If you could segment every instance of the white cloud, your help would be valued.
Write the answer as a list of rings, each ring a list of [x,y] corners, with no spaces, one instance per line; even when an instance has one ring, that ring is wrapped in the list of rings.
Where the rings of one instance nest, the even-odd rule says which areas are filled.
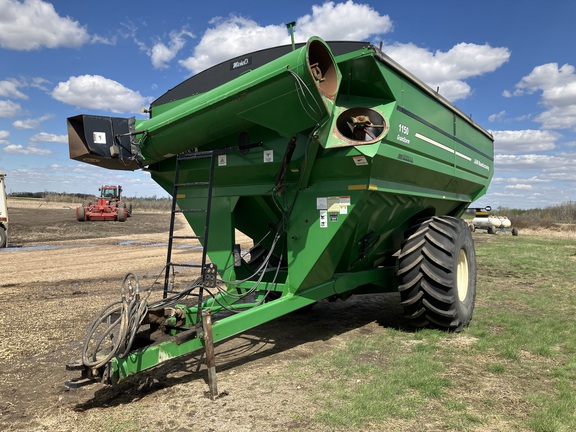
[[[523,155],[496,155],[495,160],[495,166],[497,171],[515,171],[522,175],[528,172],[537,174],[528,180],[524,179],[515,179],[520,183],[529,184],[538,182],[565,181],[572,182],[576,181],[576,153],[565,153],[552,156],[531,154]]]
[[[506,198],[513,197],[517,198],[521,197],[525,197],[525,195],[517,193],[508,193],[494,192],[489,195],[494,196]]]
[[[0,130],[0,144],[4,145],[8,145],[9,143],[10,142],[6,139],[10,136],[10,132],[5,130]]]
[[[509,185],[505,186],[505,189],[509,189],[526,190],[532,190],[533,188],[533,186],[528,184],[516,184],[512,185]]]
[[[210,22],[213,26],[205,31],[192,56],[178,62],[194,74],[218,63],[242,54],[274,46],[289,44],[291,39],[286,28],[285,24],[262,26],[250,19],[234,15],[224,18],[215,18]],[[297,42],[304,42],[311,36],[315,35],[327,40],[364,40],[372,36],[386,33],[392,30],[392,22],[387,15],[381,15],[371,7],[367,5],[354,3],[350,0],[344,3],[327,2],[320,6],[314,5],[311,13],[297,19],[295,30],[295,38]]]
[[[44,121],[48,120],[54,116],[51,115],[45,115],[35,119],[31,118],[22,120],[17,120],[12,123],[13,127],[17,129],[38,129]]]
[[[437,82],[432,82],[431,86],[434,90],[438,90],[438,93],[446,98],[451,101],[456,101],[467,97],[473,92],[470,86],[465,82],[461,80],[447,80],[449,81]]]
[[[26,100],[30,97],[19,89],[23,88],[28,88],[30,87],[37,88],[43,91],[47,91],[45,84],[49,82],[46,79],[38,77],[31,78],[22,78],[18,79],[12,78],[8,78],[0,81],[0,96],[9,99],[22,99]]]
[[[521,122],[529,120],[534,116],[531,113],[519,115],[514,117],[509,117],[507,111],[504,110],[497,113],[493,114],[488,117],[488,121],[493,122],[502,122],[504,123]],[[508,96],[503,95],[504,97],[508,97]],[[512,97],[511,93],[509,97],[511,97]]]
[[[23,86],[23,84],[17,80],[13,79],[8,79],[0,81],[0,97],[12,98],[23,99],[28,99],[28,96],[17,89]]]
[[[534,155],[499,157],[501,163],[504,158],[507,166],[497,166],[496,170],[501,174],[505,171],[513,174],[509,177],[496,177],[492,181],[487,195],[482,198],[482,202],[493,207],[503,206],[514,208],[528,208],[536,206],[543,206],[557,204],[568,199],[573,199],[576,193],[576,168],[574,162],[574,156],[552,158],[543,156],[533,157]],[[534,174],[525,178],[521,177],[527,173]],[[561,165],[568,163],[566,169]]]
[[[567,172],[555,172],[547,173],[546,176],[552,180],[558,181],[571,182],[576,182],[576,173],[574,170]]]
[[[37,88],[48,93],[49,89],[46,85],[50,83],[49,81],[41,77],[33,77],[29,85],[32,87]]]
[[[104,37],[106,36],[92,34],[90,37],[90,44],[94,44],[115,45],[117,43],[118,35],[114,35],[110,37]]]
[[[52,151],[45,149],[41,149],[33,146],[25,147],[21,145],[9,144],[8,146],[4,147],[4,151],[8,153],[16,154],[33,155],[50,155]]]
[[[185,36],[191,38],[195,37],[191,32],[184,30],[177,32],[171,32],[169,36],[170,41],[166,44],[160,41],[154,44],[152,48],[146,50],[151,59],[153,66],[158,69],[162,69],[168,67],[168,63],[175,58],[178,53],[185,45],[186,41]]]
[[[480,45],[469,43],[459,43],[446,52],[440,51],[433,52],[410,43],[406,44],[397,43],[383,48],[384,52],[425,82],[434,89],[439,88],[439,93],[448,99],[454,101],[465,98],[471,94],[471,87],[463,80],[492,72],[507,62],[510,56],[510,51],[504,47],[492,47],[486,44]]]
[[[326,40],[349,40],[354,41],[365,40],[373,35],[378,35],[390,32],[393,28],[393,24],[388,15],[382,15],[368,4],[358,4],[350,0],[345,3],[326,2],[320,6],[316,5],[312,6],[312,13],[299,18],[295,28],[295,35],[298,40],[303,42],[312,36],[318,36]]]
[[[8,118],[13,117],[17,115],[21,112],[21,106],[17,103],[7,100],[0,100],[0,118]]]
[[[60,135],[52,134],[44,132],[31,136],[30,141],[34,143],[68,143],[68,139],[67,135]]]
[[[262,27],[252,20],[236,16],[231,16],[225,20],[218,18],[211,21],[215,26],[206,30],[200,41],[195,47],[193,56],[179,62],[184,67],[194,73],[199,72],[218,63],[241,54],[269,47],[285,44],[289,42],[285,26],[273,25]]]
[[[563,135],[552,131],[534,130],[497,130],[495,131],[490,131],[494,137],[494,146],[496,153],[525,153],[545,151],[555,149],[556,143]]]
[[[138,92],[129,89],[117,82],[98,75],[83,75],[81,76],[71,77],[65,82],[60,82],[52,91],[52,97],[57,100],[80,108],[97,109],[117,113],[138,112],[140,107],[148,104],[150,100],[144,97]]]
[[[531,94],[537,91],[542,91],[542,96],[544,103],[551,105],[560,106],[573,105],[576,95],[576,76],[574,66],[568,64],[558,67],[558,63],[548,63],[534,68],[530,74],[522,78],[520,82],[516,84],[516,90],[513,95],[521,95],[525,93]]]
[[[570,129],[576,132],[576,98],[572,106],[561,107],[555,106],[535,117],[535,120],[542,123],[542,127],[546,129]]]
[[[513,184],[520,183],[526,184],[545,183],[551,181],[546,179],[542,179],[536,176],[533,176],[528,178],[508,177],[493,177],[491,184],[498,184],[509,183]]]
[[[556,156],[528,154],[523,155],[495,155],[495,167],[500,170],[530,170],[535,169],[539,170],[547,168],[554,168],[562,165],[562,164],[567,162],[566,159]]]
[[[503,110],[499,112],[500,113],[490,115],[488,118],[488,121],[491,122],[501,121],[505,118],[506,114],[506,112],[507,111]]]
[[[78,47],[89,41],[89,36],[85,28],[71,18],[59,16],[52,4],[41,0],[24,0],[23,2],[15,0],[0,0],[0,47],[16,50],[34,50],[42,47],[53,48],[62,46],[69,47]]]
[[[569,129],[576,130],[576,70],[574,66],[565,64],[560,67],[557,63],[547,63],[534,68],[531,73],[521,79],[516,85],[516,89],[513,93],[508,91],[505,96],[519,96],[525,94],[531,94],[541,91],[541,100],[543,104],[547,109],[534,119],[541,123],[543,128],[548,129]]]
[[[495,155],[495,170],[501,175],[493,179],[488,193],[482,200],[493,206],[503,205],[507,207],[513,207],[526,208],[535,205],[528,202],[532,200],[539,205],[552,205],[567,199],[573,199],[576,193],[576,152],[565,152],[552,155],[538,155],[534,154],[516,155]],[[523,200],[514,200],[500,199],[498,198],[519,197]]]

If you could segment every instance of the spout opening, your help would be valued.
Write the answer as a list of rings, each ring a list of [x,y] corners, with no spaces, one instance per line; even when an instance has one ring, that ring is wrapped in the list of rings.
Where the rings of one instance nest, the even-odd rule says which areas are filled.
[[[317,87],[323,96],[331,100],[335,99],[339,85],[337,68],[333,58],[327,46],[319,40],[311,40],[308,46],[308,67]]]
[[[336,135],[345,142],[352,145],[367,144],[374,143],[384,138],[389,131],[389,127],[383,115],[371,108],[358,107],[348,109],[341,113],[338,117],[336,124]]]

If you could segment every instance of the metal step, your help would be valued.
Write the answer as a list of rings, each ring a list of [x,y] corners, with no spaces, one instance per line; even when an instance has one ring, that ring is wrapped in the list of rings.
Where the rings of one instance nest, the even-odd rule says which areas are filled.
[[[206,213],[209,211],[206,209],[179,209],[181,210],[176,210],[173,212],[178,213],[183,213],[181,214],[190,213]]]
[[[199,240],[204,238],[204,236],[170,236],[170,238],[175,239],[194,239]]]
[[[203,186],[208,186],[209,184],[209,182],[193,182],[189,183],[183,183],[175,184],[175,186],[180,187],[184,187]]]
[[[175,267],[180,267],[197,268],[201,268],[203,267],[202,264],[187,264],[181,263],[183,264],[177,263],[170,263],[170,266]]]

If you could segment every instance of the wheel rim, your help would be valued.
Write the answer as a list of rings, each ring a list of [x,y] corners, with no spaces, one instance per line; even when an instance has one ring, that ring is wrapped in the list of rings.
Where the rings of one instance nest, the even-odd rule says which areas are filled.
[[[468,291],[469,276],[468,273],[468,262],[466,253],[464,249],[460,249],[458,257],[457,272],[457,287],[458,297],[460,301],[464,301],[467,295]]]

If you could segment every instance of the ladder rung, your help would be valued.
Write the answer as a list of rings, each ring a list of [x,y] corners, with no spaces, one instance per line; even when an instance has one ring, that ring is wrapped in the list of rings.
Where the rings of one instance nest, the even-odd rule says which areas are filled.
[[[196,152],[188,154],[179,154],[178,156],[178,160],[200,159],[206,158],[210,158],[214,155],[214,151],[198,151],[200,152]]]
[[[178,267],[198,268],[202,268],[202,265],[200,264],[184,264],[174,263],[170,263],[171,266]]]
[[[175,184],[176,187],[180,187],[197,186],[208,186],[209,184],[209,182],[191,182],[189,183],[183,183]]]
[[[205,236],[170,236],[170,238],[175,239],[194,239],[198,240],[203,238]]]
[[[173,212],[178,213],[207,213],[207,210],[205,209],[185,209],[183,210],[176,210]]]

